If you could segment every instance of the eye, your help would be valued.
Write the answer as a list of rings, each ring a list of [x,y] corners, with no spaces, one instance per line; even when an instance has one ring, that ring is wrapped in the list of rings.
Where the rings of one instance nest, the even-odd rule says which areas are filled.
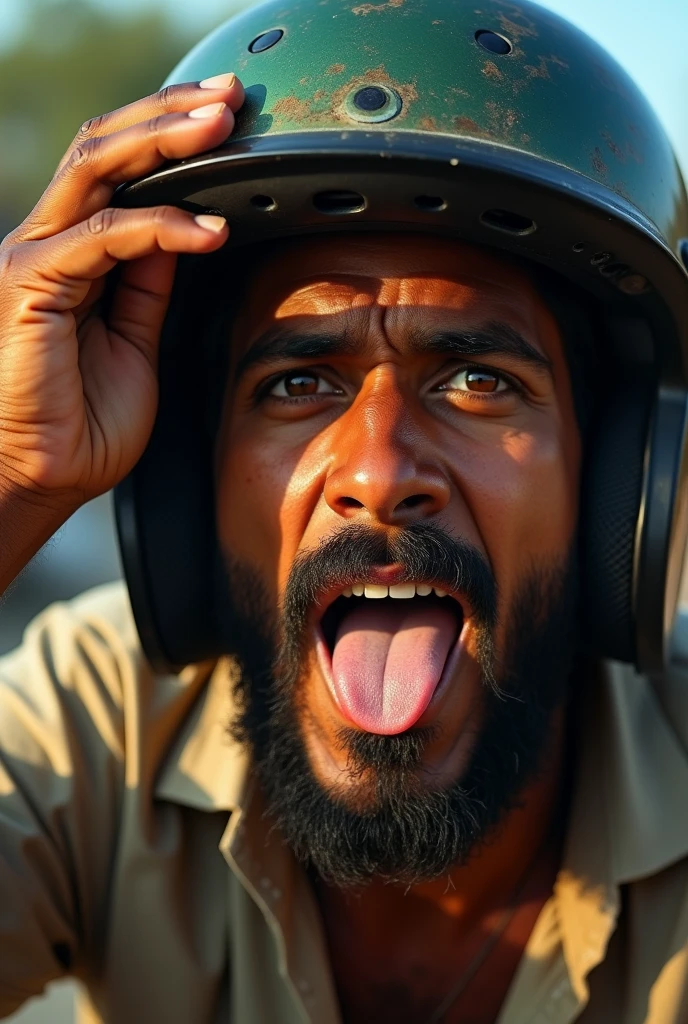
[[[299,397],[328,394],[341,394],[342,392],[320,375],[311,371],[295,371],[284,375],[270,388],[269,395],[274,397],[283,398]]]
[[[459,371],[450,378],[446,383],[441,386],[441,390],[450,390],[480,394],[493,394],[506,391],[513,390],[509,382],[499,373],[484,367],[469,367]]]

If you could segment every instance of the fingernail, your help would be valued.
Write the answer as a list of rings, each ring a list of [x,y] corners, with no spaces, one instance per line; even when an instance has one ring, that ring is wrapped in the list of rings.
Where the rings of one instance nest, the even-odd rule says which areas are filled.
[[[226,103],[215,103],[196,108],[188,112],[188,117],[202,119],[216,117],[222,113],[226,107]]]
[[[202,80],[199,84],[202,89],[230,89],[237,77],[234,73],[227,73],[218,75]]]
[[[195,222],[203,229],[216,233],[220,233],[224,228],[227,222],[225,218],[217,215],[201,214],[194,217]]]

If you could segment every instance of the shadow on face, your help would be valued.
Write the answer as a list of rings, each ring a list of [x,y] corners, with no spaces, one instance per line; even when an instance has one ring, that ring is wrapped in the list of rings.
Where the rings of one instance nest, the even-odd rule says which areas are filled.
[[[519,654],[519,632],[537,636],[565,585],[577,519],[580,443],[559,326],[525,270],[490,253],[446,239],[404,235],[348,236],[294,239],[277,247],[256,269],[233,327],[230,380],[217,450],[219,540],[229,568],[234,623],[262,649],[252,671],[276,686],[290,711],[280,727],[297,733],[312,781],[354,812],[381,802],[384,766],[402,760],[394,778],[410,793],[422,778],[427,791],[462,783],[490,717],[485,682],[520,692],[528,681],[512,679],[517,663],[525,673],[536,663]]]

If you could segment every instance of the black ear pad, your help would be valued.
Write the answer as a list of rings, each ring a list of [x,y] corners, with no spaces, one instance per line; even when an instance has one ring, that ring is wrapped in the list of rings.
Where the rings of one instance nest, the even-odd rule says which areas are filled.
[[[163,671],[222,654],[215,630],[213,572],[216,547],[212,443],[207,428],[207,369],[203,356],[204,326],[200,320],[204,289],[193,289],[193,274],[188,274],[189,288],[176,288],[163,331],[160,348],[160,401],[155,425],[147,448],[132,473],[115,489],[115,506],[122,558],[133,610],[145,654],[156,669]]]
[[[588,434],[581,498],[580,529],[582,640],[586,651],[595,655],[633,663],[636,659],[634,601],[637,526],[642,499],[646,442],[655,387],[655,383],[637,375],[625,374],[619,382],[617,369],[617,388],[603,400],[597,419]]]

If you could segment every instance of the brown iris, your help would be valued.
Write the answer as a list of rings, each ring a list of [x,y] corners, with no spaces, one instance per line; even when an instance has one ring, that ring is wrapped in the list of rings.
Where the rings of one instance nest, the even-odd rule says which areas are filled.
[[[284,387],[287,394],[291,397],[316,394],[318,389],[318,379],[315,375],[307,373],[294,373],[284,378]]]
[[[486,393],[492,393],[498,390],[499,384],[499,378],[495,375],[483,370],[475,370],[466,373],[465,380],[466,389],[473,392]]]

